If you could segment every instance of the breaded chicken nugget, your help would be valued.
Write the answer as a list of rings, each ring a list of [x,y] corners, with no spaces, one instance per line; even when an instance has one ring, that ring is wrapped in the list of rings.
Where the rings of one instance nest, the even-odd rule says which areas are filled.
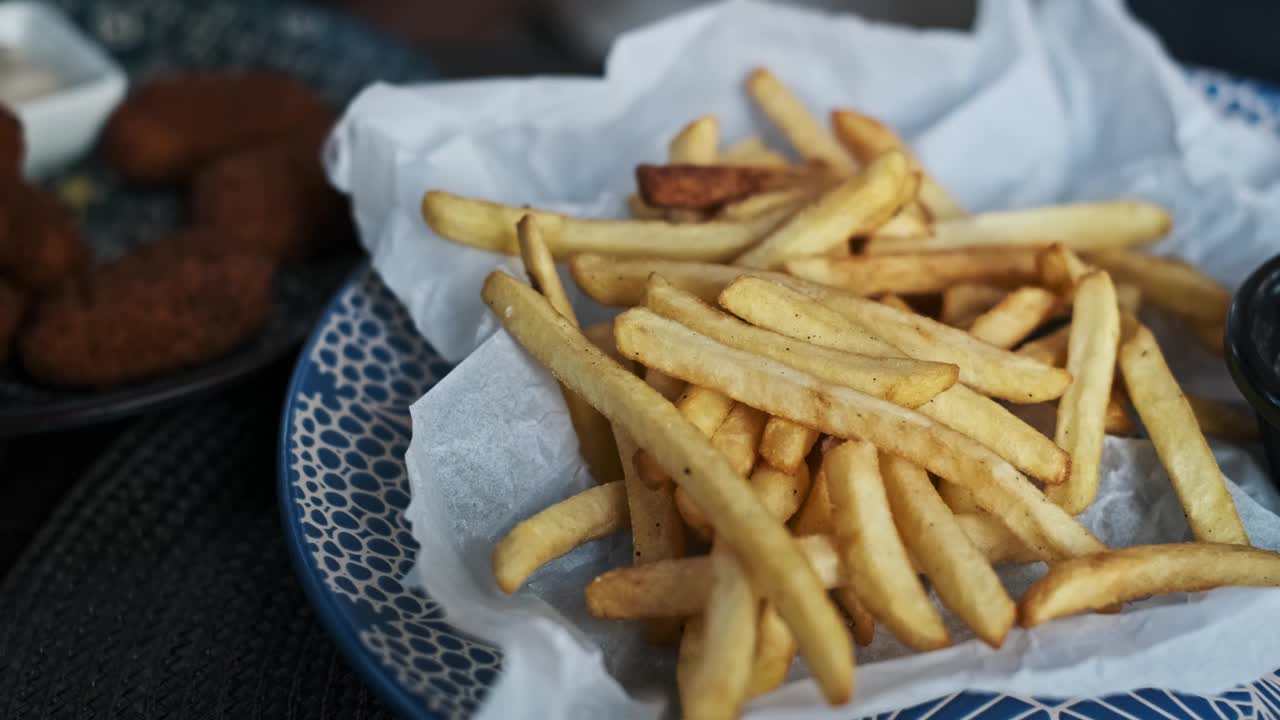
[[[85,268],[90,260],[90,251],[83,239],[76,219],[53,193],[17,182],[9,187],[6,206],[8,226],[0,236],[0,271],[16,284],[29,291],[40,292],[51,288],[68,276]]]
[[[299,81],[281,74],[263,71],[218,71],[175,75],[154,80],[137,87],[112,115],[103,134],[102,151],[108,164],[125,177],[138,182],[167,182],[187,179],[208,162],[231,151],[280,137],[306,124],[332,119],[334,114],[321,97]]]
[[[13,339],[21,322],[26,303],[24,295],[15,287],[4,280],[0,280],[0,362],[7,360]]]
[[[233,153],[213,162],[197,174],[192,186],[192,206],[195,224],[219,226],[228,241],[241,248],[260,251],[276,259],[288,259],[311,256],[333,249],[353,237],[348,204],[345,197],[328,183],[320,158],[322,145],[332,123],[312,124],[289,139]]]
[[[196,364],[227,353],[262,328],[270,315],[272,262],[261,255],[229,251],[211,229],[190,229],[142,247],[118,260],[90,271],[81,281],[69,281],[36,304],[19,337],[18,345],[24,367],[37,380],[60,385],[106,386],[132,381]]]

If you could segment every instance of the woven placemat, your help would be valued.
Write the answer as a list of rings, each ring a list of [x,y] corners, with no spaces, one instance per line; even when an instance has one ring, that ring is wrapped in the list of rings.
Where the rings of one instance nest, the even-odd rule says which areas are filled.
[[[281,530],[275,495],[275,450],[281,385],[275,377],[251,383],[219,398],[136,422],[70,493],[0,586],[0,718],[385,718],[391,716],[348,667],[306,603],[293,572]]]

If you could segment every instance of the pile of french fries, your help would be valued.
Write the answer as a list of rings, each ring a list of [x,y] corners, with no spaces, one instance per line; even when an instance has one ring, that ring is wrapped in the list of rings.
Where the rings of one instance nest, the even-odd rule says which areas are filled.
[[[798,650],[830,703],[847,703],[854,689],[854,645],[871,643],[877,624],[918,652],[945,647],[953,641],[929,592],[981,640],[998,648],[1016,621],[1028,627],[1074,613],[1111,610],[1136,597],[1217,587],[1280,584],[1280,554],[1252,548],[1204,434],[1251,440],[1257,428],[1225,407],[1183,394],[1151,332],[1136,319],[1142,302],[1184,319],[1209,348],[1219,352],[1229,294],[1189,265],[1134,250],[1167,234],[1170,218],[1161,207],[1133,199],[968,215],[924,168],[892,130],[864,113],[836,109],[827,128],[771,72],[752,72],[746,90],[800,158],[798,163],[752,137],[722,148],[715,117],[698,117],[671,141],[667,165],[640,165],[629,220],[582,219],[430,191],[422,201],[425,220],[449,241],[522,257],[532,286],[497,271],[488,277],[481,295],[510,334],[560,381],[584,458],[599,484],[522,521],[493,550],[497,586],[512,593],[544,564],[593,539],[631,529],[634,563],[602,574],[586,587],[587,607],[597,617],[640,620],[653,643],[679,643],[678,684],[684,715],[693,718],[734,717],[746,701],[781,684]],[[1133,410],[1154,445],[1186,514],[1195,542],[1110,550],[1075,519],[1097,496],[1104,437],[1139,433]],[[596,302],[629,308],[609,324],[580,330],[554,263],[566,259],[577,285]],[[1049,562],[1048,573],[1015,603],[992,568],[998,564]],[[1056,403],[1056,432],[1049,438],[1020,419],[1009,406]]]

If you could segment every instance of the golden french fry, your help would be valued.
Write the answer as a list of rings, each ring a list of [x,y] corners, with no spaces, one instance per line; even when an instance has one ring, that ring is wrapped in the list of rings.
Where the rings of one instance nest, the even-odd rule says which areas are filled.
[[[750,473],[755,462],[761,435],[768,415],[744,404],[736,403],[711,437],[712,444],[725,455],[736,473],[744,477]],[[676,490],[676,500],[680,515],[689,527],[704,536],[708,536],[710,528],[705,517],[685,491]]]
[[[1153,242],[1166,234],[1172,223],[1167,211],[1152,203],[1135,200],[1115,200],[1103,202],[1062,205],[984,213],[934,222],[932,237],[918,241],[869,243],[865,251],[869,253],[912,251],[993,245],[1048,245],[1056,242],[1078,251],[1121,248]]]
[[[576,435],[579,441],[579,451],[596,483],[606,483],[622,479],[623,475],[612,431],[605,419],[579,396],[561,386],[562,393]],[[575,327],[580,325],[560,279],[553,260],[543,240],[535,218],[526,214],[518,223],[517,233],[523,262],[533,287],[544,295],[555,310]]]
[[[1066,363],[1071,332],[1071,325],[1065,325],[1041,337],[1027,342],[1016,349],[1016,354],[1056,367],[1064,367]]]
[[[1116,250],[1089,253],[1086,259],[1110,273],[1116,280],[1132,284],[1139,288],[1147,301],[1181,316],[1211,324],[1223,324],[1231,301],[1231,295],[1225,288],[1186,262],[1176,259]]]
[[[1074,293],[1073,314],[1067,368],[1074,380],[1058,403],[1055,442],[1071,454],[1071,470],[1066,482],[1046,488],[1046,495],[1074,516],[1084,512],[1096,497],[1100,478],[1100,467],[1105,436],[1106,410],[1111,398],[1120,331],[1119,312],[1113,285],[1105,270],[1088,274],[1079,282]]]
[[[1031,248],[983,249],[887,255],[860,255],[844,258],[807,257],[790,259],[784,264],[788,273],[809,281],[842,288],[859,295],[868,296],[882,293],[921,294],[941,292],[958,284],[984,283],[999,283],[1007,286],[1036,280],[1036,252]]]
[[[515,592],[538,568],[583,544],[603,537],[628,527],[626,492],[622,482],[615,481],[588,489],[549,507],[518,524],[495,546],[492,557],[493,575],[500,589],[507,593]]]
[[[754,698],[769,692],[781,685],[785,679],[796,650],[794,637],[774,609],[766,605],[761,612],[751,673],[746,694],[748,698]]]
[[[766,465],[761,465],[754,470],[749,480],[755,492],[770,513],[784,522],[790,519],[797,511],[809,492],[810,486],[809,468],[802,462],[794,472],[787,473]]]
[[[887,221],[910,198],[907,194],[909,174],[905,158],[899,153],[889,153],[879,158],[862,171],[822,194],[814,203],[802,209],[780,225],[757,245],[742,253],[734,262],[738,265],[762,269],[775,269],[790,257],[820,253],[855,236],[867,234]]]
[[[786,156],[766,146],[762,139],[758,136],[753,135],[742,139],[726,147],[719,155],[718,162],[729,165],[741,165],[771,167],[785,167],[790,164]]]
[[[687,618],[684,622],[684,627],[679,646],[676,671],[677,687],[679,695],[683,696],[692,681],[692,676],[700,664],[705,640],[705,625],[700,606],[697,613]],[[708,561],[706,571],[709,572],[709,557],[704,556],[698,559]]]
[[[920,465],[945,479],[968,486],[984,509],[997,513],[1020,539],[1047,558],[1085,554],[1104,547],[1085,528],[1051,502],[1009,463],[971,439],[916,412],[822,380],[779,363],[728,347],[640,307],[621,314],[614,323],[620,353],[702,386],[711,387],[735,399],[838,437],[860,437]]]
[[[770,418],[765,427],[760,446],[760,455],[768,465],[785,473],[795,473],[803,463],[806,456],[817,440],[819,435],[818,431],[787,419],[775,416]]]
[[[833,588],[832,593],[838,603],[844,610],[849,619],[852,626],[852,634],[857,645],[866,647],[874,641],[875,625],[875,617],[859,598],[854,588],[850,586]]]
[[[668,159],[671,163],[686,164],[710,164],[716,161],[719,145],[719,124],[715,115],[705,115],[697,118],[684,127],[670,142],[668,148]]]
[[[1231,440],[1249,442],[1259,440],[1259,429],[1253,417],[1239,413],[1222,403],[1204,398],[1188,395],[1187,399],[1194,413],[1201,431],[1205,434]]]
[[[824,189],[822,185],[809,183],[783,189],[759,193],[726,204],[717,212],[716,217],[722,221],[749,221],[771,213],[784,211],[792,215],[803,207],[813,202]]]
[[[666,214],[664,210],[647,205],[638,193],[632,193],[628,195],[626,200],[628,211],[633,219],[644,221],[662,221],[666,219]]]
[[[779,611],[798,640],[802,652],[830,703],[846,703],[852,691],[852,646],[838,614],[795,540],[781,523],[769,515],[756,496],[730,468],[726,459],[659,393],[601,353],[549,306],[536,292],[500,272],[490,273],[481,292],[484,300],[510,334],[564,384],[587,399],[600,413],[632,436],[637,444],[649,451],[692,497],[708,517],[718,539],[726,542],[746,568],[754,584]]]
[[[613,334],[613,322],[609,320],[594,324],[582,329],[583,334],[598,348],[621,363],[631,363],[616,353],[616,345]]]
[[[954,328],[968,329],[979,316],[993,308],[1008,296],[1008,291],[999,287],[981,284],[963,283],[945,288],[942,294],[942,305],[939,321]]]
[[[641,449],[637,449],[632,456],[631,463],[642,483],[647,487],[655,489],[669,487],[670,478],[653,457]],[[657,391],[666,399],[674,403],[684,393],[686,385],[683,381],[648,367],[645,371],[645,382]],[[611,346],[616,354],[616,338]]]
[[[735,718],[745,700],[751,678],[759,615],[759,603],[737,558],[721,543],[717,542],[710,551],[712,588],[702,615],[701,649],[693,657],[693,663],[679,683],[681,706],[685,718]]]
[[[1139,546],[1109,550],[1094,556],[1075,559],[1053,564],[1048,573],[1029,589],[1020,602],[1020,620],[1025,627],[1032,627],[1057,618],[1092,610],[1099,610],[1143,597],[1169,593],[1198,592],[1224,586],[1274,587],[1280,585],[1280,553],[1238,545],[1200,542]]]
[[[661,257],[689,260],[726,260],[736,256],[770,232],[791,214],[784,208],[749,221],[737,222],[714,221],[694,224],[676,224],[656,221],[583,219],[541,210],[532,210],[464,197],[441,191],[429,191],[423,196],[422,209],[424,219],[435,232],[453,242],[496,253],[519,254],[514,224],[527,213],[535,216],[553,257],[562,258],[581,252],[605,252],[620,256]]]
[[[924,470],[901,458],[883,453],[880,458],[881,472],[893,519],[903,543],[929,580],[934,591],[944,605],[971,628],[980,639],[994,647],[1000,646],[1016,619],[1016,608],[989,562],[972,544],[950,510],[937,493]]]
[[[811,344],[752,326],[705,303],[692,294],[682,291],[655,274],[650,282],[646,303],[648,309],[729,346],[775,360],[812,374],[824,380],[858,390],[907,407],[917,407],[955,384],[959,371],[955,365],[925,362],[902,358],[888,358],[851,354]]]
[[[881,296],[878,300],[882,303],[906,312],[916,312],[901,296],[890,293]]]
[[[739,166],[675,164],[663,165],[642,164],[636,167],[637,186],[641,197],[647,205],[654,207],[700,210],[706,210],[759,193],[781,189],[804,182],[806,174],[789,168]]]
[[[977,338],[997,347],[1008,349],[1014,347],[1052,316],[1058,306],[1058,297],[1040,287],[1028,286],[1013,291],[993,307],[976,318],[970,327],[970,334]]]
[[[972,493],[965,487],[954,483],[942,481],[938,483],[937,490],[941,498],[951,511],[956,515],[967,514],[980,514],[984,512],[978,504]]]
[[[1040,283],[1067,300],[1071,300],[1076,284],[1093,269],[1085,263],[1070,249],[1058,242],[1039,251],[1037,261]]]
[[[1136,316],[1140,308],[1142,297],[1142,290],[1135,285],[1124,282],[1116,282],[1115,285],[1118,305],[1123,312]]]
[[[888,342],[908,357],[956,364],[960,369],[959,381],[992,396],[1018,403],[1044,402],[1059,397],[1071,379],[1067,372],[983,343],[963,331],[948,327],[921,315],[905,312],[837,290],[814,285],[797,285],[801,292],[762,279],[747,277],[736,280],[720,294],[720,305],[753,324],[769,327],[757,318],[765,318],[770,313],[795,320],[796,314],[811,318],[817,315],[830,317],[813,306],[820,305],[878,337],[881,344]],[[828,344],[810,336],[806,339],[816,344]],[[860,351],[864,354],[881,354],[868,348]],[[762,304],[773,306],[766,312],[760,312]],[[779,332],[788,333],[775,327],[769,328]]]
[[[1225,480],[1199,426],[1191,406],[1169,370],[1156,340],[1145,326],[1138,326],[1132,335],[1122,343],[1119,354],[1120,368],[1131,400],[1141,419],[1179,498],[1194,536],[1202,542],[1249,544],[1248,538],[1226,485]]]
[[[1225,322],[1216,322],[1218,323],[1195,320],[1188,320],[1186,325],[1204,349],[1220,357],[1224,356],[1225,350]]]
[[[871,116],[848,110],[834,110],[831,115],[831,121],[835,136],[854,156],[864,163],[889,150],[897,150],[904,153],[910,160],[912,168],[921,172],[921,182],[919,190],[919,200],[934,219],[944,219],[965,216],[966,212],[923,168],[903,140],[890,128]]]
[[[1128,400],[1121,383],[1115,377],[1111,390],[1111,396],[1106,408],[1104,421],[1106,434],[1127,437],[1132,437],[1136,435],[1137,429],[1127,410]]]
[[[908,202],[895,215],[871,233],[870,237],[885,241],[891,241],[896,238],[915,239],[926,237],[931,234],[931,227],[927,218],[918,210],[919,206],[913,202]]]
[[[1063,482],[1069,469],[1069,456],[1049,439],[996,402],[958,383],[918,408],[920,412],[990,448],[1019,469],[1046,483]],[[754,324],[794,338],[841,350],[881,356],[901,356],[903,352],[867,334],[865,329],[804,295],[767,283],[744,283],[731,285],[720,297],[723,306]],[[770,463],[770,426],[766,426],[761,453]],[[879,321],[872,318],[871,327]]]
[[[1008,563],[1026,563],[1035,562],[1042,559],[1031,551],[998,520],[985,512],[980,510],[974,513],[955,513],[955,519],[972,545],[993,565]],[[950,483],[944,483],[942,487],[946,487]]]
[[[783,82],[765,68],[758,68],[750,74],[747,83],[748,92],[764,114],[782,133],[795,150],[805,159],[822,163],[837,171],[849,172],[854,169],[853,159]]]
[[[886,625],[899,640],[916,650],[924,651],[949,646],[950,638],[940,616],[920,581],[907,550],[894,524],[874,445],[864,441],[849,440],[827,453],[823,460],[831,504],[831,521],[840,557],[853,571],[855,591],[875,617]]]
[[[570,271],[579,287],[592,299],[606,305],[627,307],[643,304],[649,277],[655,273],[662,275],[668,282],[709,302],[715,302],[720,292],[735,279],[743,275],[763,277],[782,282],[793,282],[786,274],[761,271],[721,264],[664,260],[655,258],[632,258],[586,253],[573,256],[569,262]]]
[[[727,417],[734,404],[731,399],[711,389],[691,385],[685,386],[673,400],[681,414],[706,437],[710,439]],[[660,487],[666,484],[670,479],[651,455],[642,449],[636,453],[635,462],[646,484],[651,487]]]

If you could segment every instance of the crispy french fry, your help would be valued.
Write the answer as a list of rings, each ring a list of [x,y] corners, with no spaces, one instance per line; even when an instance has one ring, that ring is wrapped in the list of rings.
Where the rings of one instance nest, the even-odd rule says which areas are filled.
[[[942,294],[942,303],[940,321],[949,326],[961,329],[968,329],[977,318],[1003,301],[1009,295],[1008,291],[1002,288],[985,284],[963,283],[945,288]]]
[[[744,477],[750,473],[755,462],[761,435],[768,416],[764,413],[737,402],[711,437],[712,444],[725,455],[736,473]],[[705,517],[686,492],[676,489],[676,500],[680,515],[688,526],[703,536],[708,536],[710,528]]]
[[[562,386],[562,392],[571,421],[579,442],[579,450],[592,476],[598,484],[622,480],[623,474],[612,431],[605,419],[580,397]],[[560,279],[553,260],[543,240],[534,216],[526,215],[519,221],[517,231],[522,259],[533,287],[544,295],[555,310],[575,327],[580,325]]]
[[[678,683],[683,716],[692,719],[737,717],[741,706],[745,701],[752,673],[753,657],[759,619],[759,603],[738,560],[726,546],[717,542],[710,551],[712,589],[702,616],[701,649],[693,657],[693,663]]]
[[[757,642],[754,654],[750,680],[748,684],[746,694],[748,698],[754,698],[769,692],[781,685],[785,679],[796,650],[794,637],[774,609],[770,606],[766,605],[761,612],[758,631],[756,635]]]
[[[1169,370],[1159,347],[1149,330],[1139,325],[1132,335],[1122,343],[1119,354],[1120,367],[1130,399],[1142,420],[1178,496],[1194,536],[1204,542],[1249,544],[1248,538],[1216,461],[1201,431],[1191,406]]]
[[[909,174],[905,158],[899,153],[889,153],[879,158],[862,171],[822,194],[814,203],[796,213],[755,246],[741,254],[735,261],[736,265],[764,269],[775,269],[790,257],[820,253],[855,236],[867,234],[887,221],[910,198],[907,194]]]
[[[1024,356],[1055,367],[1064,367],[1066,363],[1071,332],[1071,325],[1065,325],[1035,340],[1028,341],[1015,350],[1018,355]]]
[[[549,306],[535,291],[497,271],[487,277],[481,296],[513,337],[570,389],[584,396],[604,416],[630,434],[639,446],[647,449],[693,498],[708,516],[718,539],[726,542],[746,568],[754,584],[779,611],[798,640],[801,650],[830,703],[846,703],[852,691],[852,645],[834,608],[800,548],[781,523],[770,516],[753,493],[730,468],[726,459],[659,393],[601,353]]]
[[[1138,546],[1110,550],[1094,556],[1070,560],[1052,565],[1048,573],[1030,588],[1020,602],[1020,620],[1025,627],[1032,627],[1054,619],[1086,611],[1103,609],[1146,596],[1182,592],[1198,592],[1224,586],[1274,587],[1280,585],[1280,554],[1239,545],[1201,542]]]
[[[594,324],[582,329],[583,334],[597,347],[617,361],[627,366],[630,362],[616,353],[616,343],[614,339],[612,321],[608,320]]]
[[[994,647],[999,647],[1015,621],[1016,608],[987,559],[974,547],[950,510],[938,495],[924,470],[898,457],[882,453],[880,457],[881,473],[895,524],[902,541],[930,581],[934,591],[945,606],[971,628],[980,639]]]
[[[715,115],[704,115],[693,120],[687,125],[673,138],[668,147],[668,159],[670,163],[702,165],[715,163],[718,154],[719,142],[719,124]]]
[[[705,639],[705,623],[700,608],[684,622],[684,629],[680,641],[677,660],[676,674],[678,694],[682,697],[687,692],[686,688],[691,686],[693,674],[700,665]],[[697,559],[707,561],[706,572],[710,572],[709,557],[704,556]]]
[[[852,626],[852,634],[857,645],[864,647],[870,645],[874,640],[875,626],[875,617],[860,599],[852,586],[845,586],[832,589],[832,594],[836,601],[844,610],[849,619]]]
[[[959,383],[918,408],[920,412],[992,449],[1019,469],[1044,482],[1055,483],[1065,479],[1069,466],[1069,457],[1049,439],[997,403]],[[869,337],[863,327],[855,325],[845,317],[805,296],[768,283],[744,283],[731,285],[721,296],[721,305],[756,325],[822,346],[864,354],[897,356],[904,353],[878,339]],[[761,453],[769,462],[770,427],[766,427]],[[875,319],[871,319],[871,327],[880,323]]]
[[[1012,348],[1029,335],[1053,314],[1058,305],[1058,297],[1043,288],[1028,286],[1013,291],[993,307],[976,318],[970,327],[970,334],[979,339],[1000,348]]]
[[[819,184],[804,184],[799,186],[759,193],[725,204],[715,216],[722,221],[749,221],[774,212],[785,211],[789,214],[793,214],[812,202],[825,189]]]
[[[819,431],[784,418],[775,416],[770,418],[765,427],[761,442],[760,451],[761,456],[768,465],[785,473],[795,473],[804,461],[805,457],[818,439]]]
[[[615,481],[588,489],[547,508],[518,524],[495,546],[492,557],[493,575],[500,589],[507,593],[513,593],[540,567],[581,545],[627,528],[628,519],[625,488],[622,482]]]
[[[634,308],[614,319],[619,351],[626,356],[696,384],[712,388],[774,414],[839,437],[860,437],[920,465],[946,479],[968,486],[984,509],[996,512],[1027,545],[1047,558],[1085,554],[1101,549],[1102,544],[1070,516],[1052,503],[1009,463],[971,439],[916,412],[822,380],[779,363],[728,347],[642,308]]]
[[[808,466],[802,463],[793,473],[786,473],[767,465],[760,465],[753,472],[749,480],[757,495],[770,513],[784,522],[790,519],[797,511],[809,492],[810,480]]]
[[[1192,266],[1177,259],[1116,250],[1089,253],[1086,259],[1110,273],[1116,280],[1132,284],[1139,288],[1147,301],[1181,316],[1211,324],[1223,324],[1230,305],[1231,295],[1225,288]]]
[[[662,165],[642,164],[636,167],[637,184],[641,198],[649,207],[706,210],[759,193],[781,189],[804,182],[805,174],[789,168],[711,165]]]
[[[761,279],[747,277],[736,280],[720,294],[720,304],[735,314],[757,325],[764,325],[755,319],[765,313],[753,312],[762,302],[774,305],[774,314],[812,316],[819,313],[812,306],[819,304],[893,345],[909,357],[952,363],[960,368],[960,382],[999,398],[1019,403],[1033,403],[1051,400],[1060,396],[1071,378],[1067,372],[983,343],[963,331],[948,327],[921,315],[908,313],[836,290],[815,285],[800,285],[801,293]],[[812,338],[805,338],[816,344],[827,344]],[[878,354],[864,350],[863,354]]]
[[[806,257],[788,260],[785,264],[786,272],[809,281],[837,287],[865,296],[883,293],[920,294],[940,292],[961,283],[999,283],[1006,286],[1036,281],[1036,252],[1031,248],[983,249],[888,255],[860,255],[844,258]]]
[[[939,614],[922,585],[894,522],[874,446],[864,441],[850,439],[826,454],[824,461],[831,504],[831,520],[839,554],[844,563],[853,570],[855,592],[871,611],[903,643],[917,650],[924,651],[948,646],[951,640]]]
[[[628,211],[633,219],[644,221],[662,221],[666,220],[666,213],[660,208],[655,208],[647,205],[638,193],[632,193],[627,196],[627,205]]]
[[[736,256],[770,232],[789,216],[789,210],[781,209],[749,221],[737,222],[714,221],[695,224],[676,224],[655,221],[583,219],[541,210],[531,210],[463,197],[442,191],[430,191],[425,194],[422,203],[423,216],[428,225],[441,236],[457,243],[496,253],[519,254],[514,224],[527,213],[536,217],[553,257],[562,258],[581,252],[605,252],[620,256],[664,257],[689,260],[725,260]]]
[[[1084,512],[1096,497],[1100,478],[1100,467],[1105,436],[1106,409],[1111,397],[1120,332],[1119,312],[1113,285],[1107,272],[1092,272],[1079,281],[1074,295],[1073,313],[1067,368],[1074,380],[1058,403],[1055,442],[1071,454],[1071,470],[1066,482],[1046,488],[1046,495],[1074,516]]]
[[[1118,377],[1113,379],[1110,398],[1106,408],[1104,421],[1106,434],[1127,437],[1134,437],[1137,433],[1137,428],[1127,410],[1128,398]]]
[[[799,536],[826,534],[831,532],[830,516],[831,508],[826,476],[820,465],[812,477],[808,492],[805,496],[802,503],[790,522],[793,533]]]
[[[894,216],[873,231],[870,237],[886,241],[898,238],[911,240],[927,237],[931,234],[931,227],[927,218],[918,210],[919,205],[913,202],[908,202]]]
[[[902,297],[891,293],[880,296],[879,302],[906,312],[916,312]]]
[[[974,547],[993,565],[1009,563],[1028,563],[1040,560],[1038,556],[1032,552],[998,520],[984,511],[975,513],[955,514],[956,521]]]
[[[822,163],[837,171],[849,172],[854,169],[853,159],[783,82],[765,68],[758,68],[750,74],[747,83],[748,92],[764,114],[783,134],[798,153],[805,159]]]
[[[926,172],[905,143],[892,129],[870,116],[848,110],[834,110],[831,115],[831,121],[835,136],[854,156],[864,163],[870,162],[873,158],[889,150],[897,150],[904,153],[911,161],[912,168],[921,172],[921,182],[919,190],[919,199],[932,217],[939,220],[967,215],[964,209]]]
[[[1188,395],[1187,400],[1191,407],[1201,430],[1205,434],[1236,441],[1256,441],[1259,437],[1259,429],[1253,417],[1239,413],[1222,403],[1204,398]]]
[[[1225,322],[1209,322],[1197,320],[1188,320],[1186,325],[1204,349],[1220,357],[1224,356],[1225,350]]]
[[[967,514],[980,514],[984,512],[978,504],[972,493],[965,487],[954,483],[942,481],[937,485],[937,490],[941,498],[951,511],[956,515]]]
[[[1131,315],[1136,316],[1140,309],[1142,297],[1142,290],[1135,285],[1125,282],[1116,282],[1115,285],[1118,305],[1122,311]]]
[[[681,414],[706,437],[711,438],[727,417],[734,404],[732,400],[720,393],[710,389],[691,385],[682,387],[681,391],[673,400]],[[643,480],[649,487],[661,487],[667,484],[670,480],[657,461],[647,452],[642,449],[635,455],[635,462]],[[683,516],[684,504],[681,508]]]
[[[776,360],[825,380],[861,391],[907,407],[917,407],[955,384],[958,374],[956,365],[925,362],[901,358],[888,358],[850,354],[801,341],[749,325],[705,303],[692,294],[682,291],[655,274],[650,282],[646,305],[659,314],[735,348]]]
[[[762,277],[781,282],[793,282],[792,278],[784,274],[711,263],[672,261],[653,258],[628,258],[589,253],[572,256],[569,262],[570,271],[579,287],[592,299],[606,305],[629,307],[644,303],[648,279],[654,273],[662,275],[668,282],[709,302],[715,302],[720,292],[735,279],[743,275]]]
[[[753,135],[742,139],[726,147],[719,155],[718,162],[729,165],[741,165],[771,167],[785,167],[790,164],[786,156],[766,146],[759,136]]]
[[[1073,295],[1076,284],[1092,269],[1085,263],[1070,249],[1058,242],[1038,251],[1037,263],[1041,284],[1069,301]]]
[[[984,213],[935,222],[931,238],[907,243],[894,242],[869,243],[865,251],[870,253],[911,251],[992,245],[1047,245],[1057,242],[1077,251],[1128,247],[1152,242],[1167,234],[1172,224],[1168,213],[1158,205],[1138,200],[1117,200],[1108,202],[1086,203]]]

